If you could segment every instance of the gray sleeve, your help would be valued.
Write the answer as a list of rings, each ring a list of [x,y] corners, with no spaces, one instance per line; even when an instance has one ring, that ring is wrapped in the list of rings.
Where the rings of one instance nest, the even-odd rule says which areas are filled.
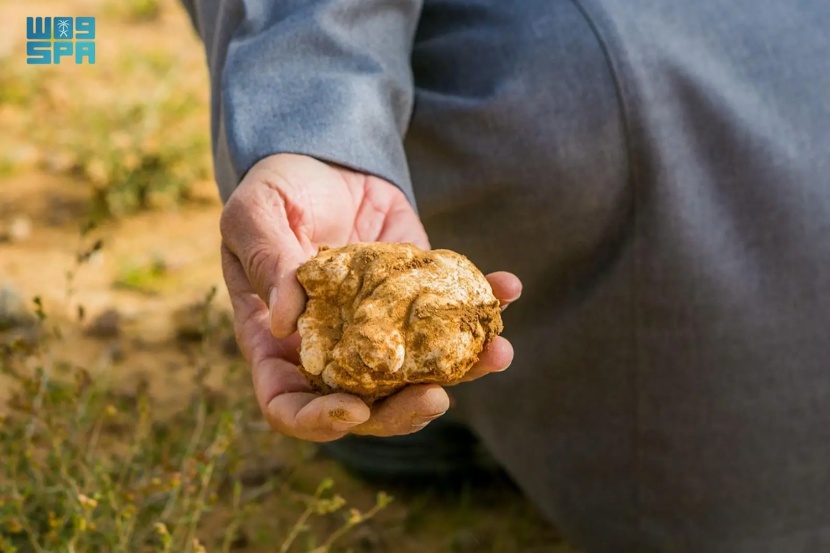
[[[212,88],[212,137],[216,178],[224,201],[255,162],[274,153],[301,153],[381,177],[398,185],[413,202],[410,179],[402,142],[412,109],[412,80],[410,60],[413,39],[423,0],[182,0],[206,48]]]

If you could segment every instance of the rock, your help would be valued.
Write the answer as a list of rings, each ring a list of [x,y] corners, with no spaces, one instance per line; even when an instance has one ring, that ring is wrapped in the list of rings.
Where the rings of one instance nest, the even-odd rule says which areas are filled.
[[[32,221],[28,217],[22,216],[18,216],[13,219],[8,226],[6,233],[8,240],[12,242],[22,242],[27,240],[30,238],[32,231]]]
[[[34,326],[35,322],[35,318],[28,309],[25,300],[18,290],[10,286],[0,286],[0,331]]]
[[[86,334],[93,337],[100,338],[115,338],[121,334],[121,328],[122,318],[120,314],[117,310],[111,308],[106,310],[96,317],[86,329]]]
[[[0,347],[0,352],[7,348],[11,351],[33,352],[41,339],[41,330],[36,326],[27,326],[12,329],[5,331],[0,331]]]
[[[242,484],[247,487],[254,487],[264,485],[271,478],[280,474],[286,470],[287,466],[286,461],[279,459],[271,459],[267,460],[246,458],[242,463],[238,476]]]
[[[176,338],[181,342],[198,342],[208,337],[216,339],[223,329],[231,325],[229,315],[214,308],[205,308],[204,303],[196,303],[181,307],[173,312],[171,316],[172,324],[175,330]],[[224,342],[222,348],[226,348]]]
[[[115,342],[110,344],[105,353],[106,359],[109,363],[119,363],[125,359],[125,353],[123,345],[118,341]]]
[[[244,528],[236,528],[235,533],[233,539],[230,544],[230,548],[233,550],[238,550],[247,549],[251,541],[249,537]]]
[[[205,329],[209,326],[210,312],[207,315],[208,320],[204,320],[206,316],[204,308],[201,304],[192,304],[181,307],[173,312],[171,316],[177,339],[182,342],[197,342],[203,339],[205,335]]]
[[[358,547],[357,551],[370,552],[390,551],[390,544],[383,541],[380,534],[371,521],[355,528],[350,537],[350,541]]]

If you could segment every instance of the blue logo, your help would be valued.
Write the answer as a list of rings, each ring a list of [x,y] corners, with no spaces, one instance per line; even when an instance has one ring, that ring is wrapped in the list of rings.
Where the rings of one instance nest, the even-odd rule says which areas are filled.
[[[27,17],[27,64],[43,65],[54,64],[60,64],[64,58],[74,59],[75,64],[95,64],[95,42],[96,26],[94,17]]]

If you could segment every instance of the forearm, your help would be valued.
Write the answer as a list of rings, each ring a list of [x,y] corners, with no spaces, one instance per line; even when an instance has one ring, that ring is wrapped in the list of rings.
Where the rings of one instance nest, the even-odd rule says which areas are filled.
[[[399,186],[413,200],[402,142],[412,107],[411,46],[421,7],[421,0],[329,0],[303,1],[185,0],[206,47],[211,76],[212,98],[212,136],[217,178],[223,198],[227,199],[248,169],[258,160],[275,153],[301,153],[385,178]]]

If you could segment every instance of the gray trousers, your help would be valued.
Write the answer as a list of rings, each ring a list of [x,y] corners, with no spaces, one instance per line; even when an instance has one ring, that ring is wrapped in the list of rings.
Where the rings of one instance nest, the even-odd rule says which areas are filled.
[[[830,70],[830,3],[826,0],[516,0],[385,0],[290,2],[212,0],[190,6],[208,49],[214,93],[214,137],[218,182],[225,198],[253,161],[269,153],[294,150],[387,177],[415,199],[434,246],[462,251],[486,271],[505,269],[518,273],[525,285],[524,297],[505,313],[506,334],[517,350],[511,370],[456,389],[459,410],[540,508],[585,552],[809,553],[830,551]]]
[[[590,3],[557,2],[531,25],[515,5],[514,38],[535,31],[533,47],[525,46],[508,83],[497,82],[485,62],[467,68],[481,84],[480,97],[449,102],[441,71],[458,71],[443,53],[461,33],[415,43],[416,109],[406,142],[418,206],[434,246],[464,251],[485,270],[513,269],[525,282],[525,296],[505,313],[506,335],[515,346],[516,360],[511,370],[457,390],[461,410],[526,491],[574,542],[589,552],[809,553],[830,550],[830,87],[830,4],[799,2],[784,7],[746,1],[721,10],[723,32],[738,32],[734,40],[717,34],[717,21],[674,21],[702,16],[707,10],[688,6],[660,14],[655,2],[630,2],[616,9],[639,15],[617,19]],[[483,61],[507,55],[509,44],[481,41],[472,48]],[[637,17],[657,18],[650,36],[634,37]],[[710,35],[695,25],[713,24]]]

